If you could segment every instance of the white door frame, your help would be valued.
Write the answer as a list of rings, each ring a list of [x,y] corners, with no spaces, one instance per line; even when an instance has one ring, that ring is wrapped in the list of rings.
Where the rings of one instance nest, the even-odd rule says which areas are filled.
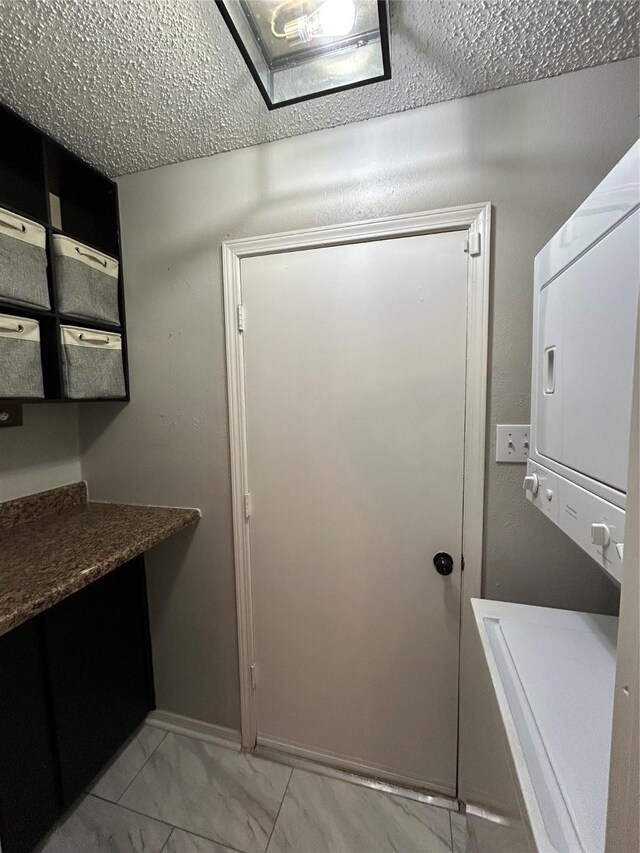
[[[257,720],[254,690],[254,643],[248,514],[244,496],[248,493],[248,470],[245,407],[244,352],[242,339],[241,262],[243,258],[307,249],[456,230],[469,232],[465,430],[465,445],[462,536],[464,561],[461,589],[462,601],[480,596],[483,543],[483,522],[490,261],[491,203],[481,203],[426,212],[368,220],[355,223],[309,229],[223,242],[222,247],[230,440],[241,711],[241,740],[243,749],[254,749],[257,738]]]

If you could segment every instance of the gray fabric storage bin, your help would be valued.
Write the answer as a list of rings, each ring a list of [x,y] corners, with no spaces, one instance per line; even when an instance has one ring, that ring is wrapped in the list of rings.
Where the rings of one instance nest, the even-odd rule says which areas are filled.
[[[0,299],[19,306],[32,308],[49,309],[50,303],[47,276],[46,233],[44,227],[0,208]]]
[[[91,248],[61,235],[52,235],[52,250],[57,303],[59,312],[66,315],[86,319],[90,319],[116,325],[120,324],[118,301],[118,261]]]
[[[0,315],[0,398],[44,398],[39,325],[37,321],[25,318],[6,315]]]
[[[126,394],[122,355],[122,340],[119,334],[69,326],[61,326],[63,378],[64,396],[71,399],[104,398],[123,398]]]

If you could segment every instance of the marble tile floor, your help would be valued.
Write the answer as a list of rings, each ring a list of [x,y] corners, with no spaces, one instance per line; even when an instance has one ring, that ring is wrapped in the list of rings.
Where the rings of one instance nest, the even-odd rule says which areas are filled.
[[[465,817],[437,807],[285,765],[144,724],[85,794],[38,848],[38,853],[466,853],[466,824]]]

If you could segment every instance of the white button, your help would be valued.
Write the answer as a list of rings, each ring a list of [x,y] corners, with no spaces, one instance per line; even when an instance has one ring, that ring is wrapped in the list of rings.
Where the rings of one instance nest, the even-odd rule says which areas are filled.
[[[603,523],[595,523],[591,525],[591,540],[594,545],[598,546],[607,547],[610,541],[610,532],[608,526]]]
[[[550,489],[546,489],[545,494],[546,497],[548,501],[551,501],[553,497],[553,491]]]
[[[531,491],[533,495],[537,495],[539,488],[539,479],[536,473],[525,476],[523,484],[523,488],[529,491]]]
[[[623,543],[617,543],[615,547],[619,557],[621,561],[622,560],[624,559],[624,547]]]

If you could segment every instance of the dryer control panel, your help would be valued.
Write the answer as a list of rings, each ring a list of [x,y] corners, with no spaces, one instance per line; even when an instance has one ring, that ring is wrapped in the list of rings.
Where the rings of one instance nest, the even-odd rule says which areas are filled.
[[[622,566],[624,546],[625,511],[547,469],[538,463],[528,460],[527,473],[523,485],[528,499],[596,561],[607,574],[618,583],[622,583]]]

